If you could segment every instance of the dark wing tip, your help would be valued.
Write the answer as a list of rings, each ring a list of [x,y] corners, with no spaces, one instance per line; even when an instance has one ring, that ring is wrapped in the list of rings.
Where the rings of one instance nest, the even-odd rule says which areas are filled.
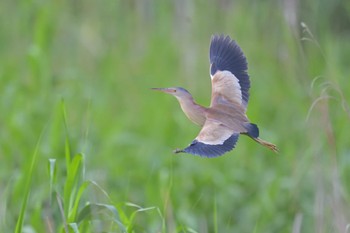
[[[213,35],[211,39],[210,50],[210,63],[212,64],[214,63],[217,69],[222,71],[227,70],[236,75],[233,71],[240,72],[244,71],[245,72],[247,71],[248,67],[246,58],[243,52],[237,43],[228,36],[220,35]],[[214,74],[216,73],[212,73],[212,75]]]
[[[204,157],[217,157],[222,155],[230,151],[234,148],[239,136],[239,134],[234,134],[227,139],[223,144],[213,145],[203,143],[197,140],[195,140],[186,148],[182,150],[177,150],[176,153],[184,152],[187,153]]]
[[[215,62],[219,70],[227,70],[231,71],[230,68],[236,69],[240,69],[245,71],[248,69],[248,65],[247,60],[242,50],[234,39],[233,41],[230,36],[218,35],[213,35],[211,39],[210,45],[209,56],[211,64]],[[230,65],[234,65],[231,68]]]
[[[243,52],[237,43],[228,36],[220,35],[213,35],[211,39],[210,48],[210,53],[209,55],[211,67],[210,72],[213,76],[218,70],[222,71],[226,70],[229,71],[237,77],[239,81],[241,87],[243,100],[247,103],[249,98],[249,91],[250,85],[249,76],[247,72],[248,67],[247,60]]]

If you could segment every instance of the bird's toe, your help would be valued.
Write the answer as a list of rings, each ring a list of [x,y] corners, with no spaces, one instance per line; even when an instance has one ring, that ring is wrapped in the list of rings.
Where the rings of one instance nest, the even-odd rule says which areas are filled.
[[[183,149],[176,148],[178,149],[173,150],[173,153],[178,154],[179,153],[183,153],[184,152]]]

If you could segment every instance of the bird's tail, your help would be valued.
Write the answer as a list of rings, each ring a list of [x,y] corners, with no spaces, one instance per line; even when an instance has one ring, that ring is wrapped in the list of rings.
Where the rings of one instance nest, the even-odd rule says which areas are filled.
[[[278,150],[277,146],[269,142],[263,140],[257,137],[255,138],[252,137],[255,141],[264,146],[268,148],[276,153],[278,153]]]

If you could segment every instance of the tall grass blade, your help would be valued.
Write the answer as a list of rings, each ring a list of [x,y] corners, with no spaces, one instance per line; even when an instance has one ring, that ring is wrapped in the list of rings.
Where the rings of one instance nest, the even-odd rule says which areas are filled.
[[[79,174],[79,169],[83,158],[82,154],[79,154],[75,155],[72,161],[67,168],[67,176],[64,188],[64,200],[65,206],[64,210],[65,212],[65,216],[69,216],[70,211],[72,207],[76,191],[76,187],[75,185],[78,180]]]
[[[68,224],[71,229],[72,229],[74,233],[79,233],[80,232],[79,229],[78,225],[75,223],[72,223]]]
[[[213,223],[214,221],[214,232],[217,233],[218,233],[218,228],[217,213],[217,204],[216,195],[215,193],[214,201],[213,205],[214,204]]]
[[[131,203],[127,202],[129,203],[126,203],[127,206],[134,207],[138,209],[132,213],[129,219],[129,222],[127,228],[127,232],[133,232],[133,223],[137,213],[141,212],[150,211],[148,210],[158,209],[155,207],[150,207],[144,208],[135,204]]]
[[[71,160],[70,151],[69,135],[68,134],[67,118],[66,113],[64,100],[62,98],[61,103],[61,105],[63,117],[63,120],[65,128],[66,135],[65,144],[65,152],[66,162],[66,166],[68,169]]]
[[[60,212],[63,222],[63,227],[66,233],[69,233],[67,221],[66,217],[64,213],[64,209],[61,196],[57,193],[56,192],[56,197]]]
[[[104,213],[106,211],[112,214],[112,219],[119,227],[122,231],[122,232],[126,232],[126,228],[125,227],[120,220],[119,214],[117,208],[112,205],[105,204],[99,203],[89,203],[80,211],[77,218],[77,222],[78,224],[85,220],[87,221],[91,220],[93,216],[100,213]]]
[[[52,192],[53,186],[56,175],[56,159],[49,159],[49,165],[48,163],[49,168],[47,169],[49,169],[50,185],[50,197],[49,202],[51,205],[52,201],[52,194],[51,196]]]
[[[23,200],[21,208],[18,219],[16,224],[15,233],[22,233],[22,229],[24,220],[24,216],[26,211],[27,204],[30,193],[30,188],[32,180],[33,173],[37,157],[40,143],[41,143],[42,136],[44,132],[44,130],[43,130],[40,135],[35,148],[34,152],[32,156],[31,165],[30,163],[29,171],[24,174],[27,174],[27,179],[23,195]]]
[[[74,201],[74,204],[71,211],[70,212],[68,219],[69,222],[71,222],[75,221],[77,216],[79,205],[81,198],[82,195],[86,189],[91,183],[90,181],[85,181],[80,187]]]

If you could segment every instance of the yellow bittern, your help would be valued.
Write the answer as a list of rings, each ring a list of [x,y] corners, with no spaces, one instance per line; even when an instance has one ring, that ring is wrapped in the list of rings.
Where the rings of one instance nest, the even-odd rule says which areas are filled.
[[[162,88],[152,88],[175,96],[179,102],[182,109],[186,116],[193,122],[198,125],[203,126],[198,135],[186,149],[176,149],[175,153],[181,152],[208,157],[214,157],[222,155],[234,148],[240,134],[246,135],[262,145],[276,152],[277,148],[274,144],[267,142],[259,138],[259,130],[256,124],[251,124],[247,116],[246,112],[249,96],[250,80],[246,69],[248,68],[246,58],[241,49],[229,36],[215,35],[211,37],[209,60],[210,58],[210,73],[212,85],[212,91],[210,107],[205,107],[200,105],[195,102],[191,94],[185,89],[180,87]]]

